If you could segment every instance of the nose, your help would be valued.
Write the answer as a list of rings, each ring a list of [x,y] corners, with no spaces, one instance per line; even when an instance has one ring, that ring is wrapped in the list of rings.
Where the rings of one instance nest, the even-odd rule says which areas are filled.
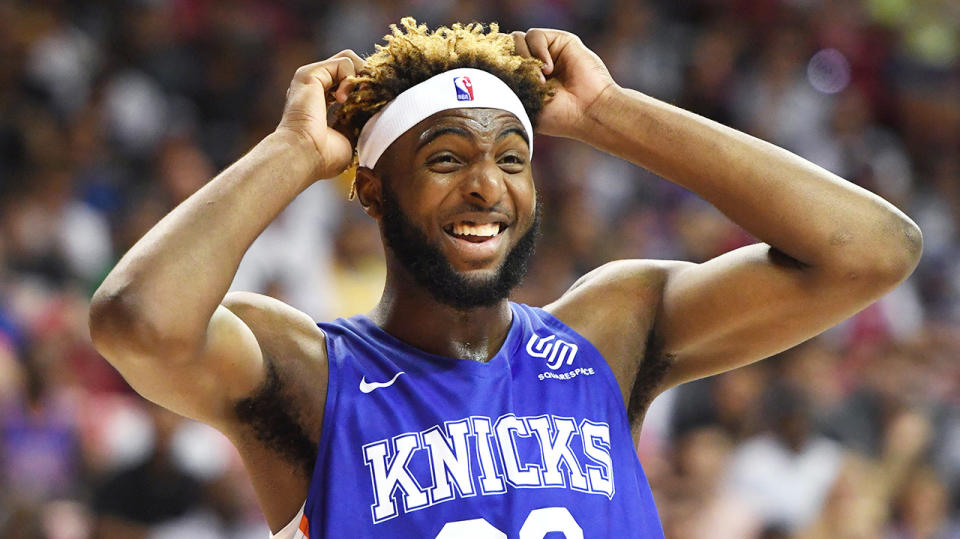
[[[502,199],[506,191],[504,173],[492,159],[484,159],[470,168],[467,178],[462,182],[461,187],[464,197],[474,202],[492,206]]]

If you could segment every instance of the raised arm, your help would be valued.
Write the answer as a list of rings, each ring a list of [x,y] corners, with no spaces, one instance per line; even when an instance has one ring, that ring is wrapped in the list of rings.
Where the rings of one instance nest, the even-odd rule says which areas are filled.
[[[666,381],[667,386],[725,370],[779,352],[826,329],[857,312],[904,280],[917,264],[921,251],[921,234],[914,223],[887,201],[781,148],[630,90],[612,87],[591,107],[588,131],[595,134],[598,147],[636,163],[699,194],[764,244],[745,247],[699,265],[676,265],[668,274],[655,329],[667,354],[673,354],[678,360]]]
[[[351,162],[353,151],[347,139],[326,125],[326,93],[360,68],[361,59],[349,50],[327,60],[299,68],[291,84],[282,120],[277,130],[168,214],[127,252],[93,296],[89,320],[94,345],[141,395],[173,411],[215,425],[233,439],[249,469],[268,521],[276,530],[295,514],[306,493],[306,483],[290,471],[298,468],[270,451],[275,449],[239,418],[235,407],[241,400],[255,397],[270,388],[277,366],[264,360],[298,357],[313,359],[324,367],[287,366],[289,377],[310,378],[313,395],[325,393],[326,372],[322,333],[308,316],[280,302],[252,294],[226,294],[243,255],[252,242],[289,202],[316,179],[336,176]],[[304,369],[314,369],[305,377]]]
[[[315,180],[336,175],[347,166],[353,154],[349,143],[342,135],[325,126],[325,92],[353,73],[361,59],[346,51],[325,61],[300,68],[291,84],[284,116],[277,130],[162,219],[124,255],[93,296],[90,317],[91,334],[96,347],[144,397],[185,415],[217,424],[229,413],[224,406],[247,394],[262,380],[264,371],[259,346],[253,332],[235,314],[221,304],[245,251],[262,231],[293,198]]]
[[[659,305],[652,322],[653,337],[671,363],[657,389],[730,369],[773,354],[801,342],[857,312],[904,280],[917,264],[921,251],[921,235],[915,224],[887,201],[781,148],[614,83],[601,61],[570,33],[533,29],[520,39],[532,55],[549,60],[543,72],[557,83],[557,97],[545,109],[541,124],[545,133],[578,139],[641,166],[699,194],[763,243],[730,252],[702,264],[676,263],[661,264],[623,263],[604,273],[628,282],[641,273],[661,272]]]

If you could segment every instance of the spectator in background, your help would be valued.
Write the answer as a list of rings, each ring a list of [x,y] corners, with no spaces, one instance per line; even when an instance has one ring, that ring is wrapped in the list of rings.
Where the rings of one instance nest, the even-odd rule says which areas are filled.
[[[52,366],[38,343],[22,363],[10,363],[11,356],[0,353],[0,390],[7,390],[0,394],[0,517],[9,516],[9,523],[0,518],[0,537],[35,537],[46,535],[41,530],[56,506],[55,500],[76,499],[80,493],[80,482],[84,473],[75,417],[66,395],[56,384],[57,378],[48,371]]]
[[[767,391],[763,403],[770,426],[768,431],[747,440],[733,453],[726,481],[728,490],[742,499],[759,515],[765,529],[793,533],[812,523],[820,512],[829,490],[839,474],[845,453],[838,444],[812,432],[809,404],[804,394],[796,388],[785,385],[773,385]]]
[[[676,474],[666,482],[666,490],[658,492],[660,499],[666,498],[669,511],[664,516],[665,526],[673,531],[671,536],[680,539],[707,539],[717,537],[755,537],[762,529],[762,523],[757,512],[737,493],[724,488],[725,473],[729,465],[733,445],[731,437],[718,427],[708,426],[689,431],[675,443],[674,468]]]
[[[269,533],[260,522],[248,522],[244,505],[249,502],[244,496],[246,479],[226,473],[224,448],[229,447],[218,434],[200,425],[194,425],[178,416],[159,407],[150,405],[148,418],[151,432],[148,448],[140,458],[111,473],[93,488],[91,503],[96,537],[123,539],[149,536],[158,539],[172,539],[183,537],[201,539],[223,537],[240,538],[265,537]]]
[[[895,505],[896,516],[894,530],[890,537],[897,539],[935,539],[960,536],[960,524],[949,517],[949,498],[947,490],[943,483],[930,468],[922,468],[909,479]]]
[[[174,1],[170,2],[0,2],[0,425],[27,425],[23,418],[38,417],[34,433],[72,430],[74,450],[44,452],[72,499],[36,486],[13,486],[25,473],[0,473],[0,537],[89,537],[91,488],[123,462],[123,451],[110,451],[108,410],[129,391],[87,344],[81,290],[93,290],[107,267],[173,206],[225,165],[274,128],[290,73],[299,65],[327,56],[348,43],[375,43],[388,22],[412,13],[433,25],[458,20],[500,20],[503,27],[558,26],[576,33],[608,59],[614,76],[700,114],[773,139],[880,192],[916,218],[924,232],[925,255],[914,277],[875,308],[783,361],[680,387],[660,402],[673,425],[642,453],[665,518],[668,538],[688,534],[712,504],[707,470],[742,450],[765,419],[760,395],[773,378],[798,385],[818,429],[846,449],[820,515],[800,532],[809,537],[906,537],[955,535],[960,495],[960,208],[960,77],[957,4],[946,0],[923,2],[652,1],[434,2],[285,2]],[[530,276],[515,298],[536,305],[569,286],[572,277],[616,256],[610,245],[636,256],[701,260],[745,242],[741,231],[669,183],[643,181],[642,172],[594,152],[538,140],[538,181],[548,210]],[[323,210],[340,192],[317,194],[317,207],[302,208],[277,235],[289,241],[282,253],[250,253],[250,284],[291,299],[312,314],[347,315],[366,310],[380,294],[366,283],[382,281],[382,256],[349,214]],[[920,451],[906,481],[888,499],[871,493],[892,425],[904,410],[927,417],[934,432],[929,453]],[[235,463],[226,457],[224,475],[202,479],[195,514],[217,514],[209,536],[239,537],[250,516]],[[818,49],[836,50],[849,66],[849,84],[831,95],[811,84],[809,63]],[[27,397],[23,380],[28,370],[42,378],[41,407]],[[299,273],[293,265],[313,256],[331,275]],[[257,258],[276,256],[284,261],[278,273],[259,272]],[[209,488],[241,497],[229,502],[204,494]],[[12,497],[47,491],[16,507]],[[78,416],[74,425],[61,420],[65,408]],[[333,289],[342,298],[335,300],[315,291]],[[49,363],[39,370],[31,365],[40,355]],[[701,480],[703,493],[687,488]]]
[[[917,468],[918,460],[928,446],[932,432],[930,423],[923,415],[902,411],[894,417],[884,435],[881,452],[875,459],[849,452],[832,486],[817,520],[804,526],[797,535],[802,539],[827,537],[839,539],[850,539],[881,536],[894,513],[897,493],[902,491],[904,498],[924,506],[908,517],[910,530],[904,537],[917,538],[949,537],[938,534],[946,529],[945,510],[937,502],[936,489],[943,491],[941,482],[935,481],[932,500],[920,494],[914,498],[909,486],[922,470]],[[915,505],[909,509],[918,509]]]
[[[149,406],[156,431],[152,447],[144,460],[118,471],[94,489],[93,508],[96,518],[96,535],[102,537],[132,538],[146,535],[150,526],[172,525],[173,521],[184,517],[201,504],[201,492],[199,483],[177,467],[170,448],[174,431],[180,420],[178,416],[154,406]]]
[[[270,290],[273,296],[286,301],[317,320],[326,318],[334,314],[333,309],[340,290],[333,285],[332,268],[333,234],[342,210],[341,193],[331,183],[318,182],[299,195],[257,239],[246,253],[231,286],[231,290]]]

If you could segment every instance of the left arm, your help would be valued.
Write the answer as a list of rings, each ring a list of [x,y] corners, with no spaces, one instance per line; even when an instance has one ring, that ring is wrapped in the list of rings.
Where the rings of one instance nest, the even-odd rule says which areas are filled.
[[[920,232],[911,220],[883,199],[779,147],[636,92],[611,85],[589,109],[579,135],[601,149],[638,164],[700,195],[747,231],[765,243],[739,249],[702,264],[677,265],[668,272],[654,329],[663,342],[664,352],[678,359],[665,381],[667,387],[692,379],[720,372],[766,357],[807,339],[859,311],[905,279],[917,264],[921,249]]]
[[[701,264],[675,263],[666,266],[660,303],[652,325],[664,353],[675,358],[659,389],[747,364],[793,346],[861,310],[905,279],[919,262],[922,236],[914,223],[887,201],[781,148],[702,117],[615,84],[599,59],[571,34],[549,30],[528,31],[522,39],[534,56],[552,58],[543,71],[557,86],[557,96],[544,110],[541,125],[546,133],[577,139],[630,161],[697,193],[764,243],[738,249]],[[632,278],[627,269],[622,277]]]

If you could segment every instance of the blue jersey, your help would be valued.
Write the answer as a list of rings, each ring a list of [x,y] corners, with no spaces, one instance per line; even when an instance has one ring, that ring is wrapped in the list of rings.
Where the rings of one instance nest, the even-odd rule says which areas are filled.
[[[511,303],[512,323],[500,351],[487,363],[454,359],[426,353],[395,338],[362,315],[318,325],[326,334],[329,369],[329,387],[317,459],[300,528],[311,537],[479,537],[540,538],[551,532],[562,532],[567,537],[663,537],[651,492],[638,460],[619,387],[604,359],[592,344],[543,309]]]

